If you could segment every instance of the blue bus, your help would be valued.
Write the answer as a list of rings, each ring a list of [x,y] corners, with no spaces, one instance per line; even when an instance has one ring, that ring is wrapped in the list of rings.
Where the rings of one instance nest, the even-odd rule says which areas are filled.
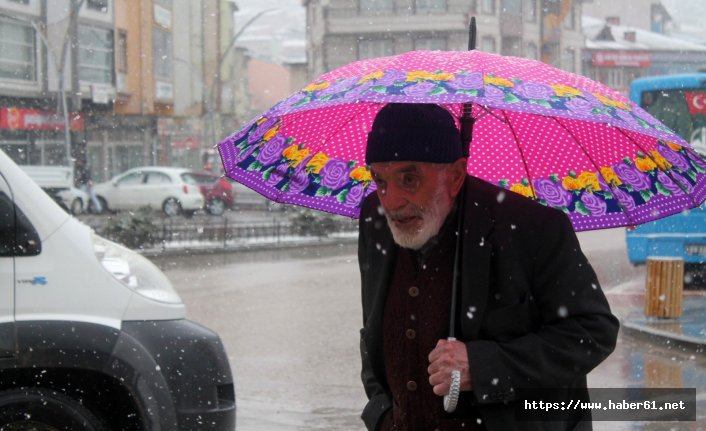
[[[634,80],[630,88],[630,99],[643,108],[689,142],[702,156],[706,154],[706,73],[648,77]],[[643,224],[626,230],[628,257],[632,264],[644,264],[648,256],[670,256],[683,257],[685,264],[685,287],[703,287],[706,280],[706,205],[659,220]]]

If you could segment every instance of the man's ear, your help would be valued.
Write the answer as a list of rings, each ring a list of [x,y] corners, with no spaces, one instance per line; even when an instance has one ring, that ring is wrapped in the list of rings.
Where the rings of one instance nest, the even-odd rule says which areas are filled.
[[[450,170],[450,177],[449,175],[450,186],[449,190],[450,190],[452,194],[451,198],[455,198],[459,192],[465,180],[467,173],[467,158],[460,158],[451,165]]]

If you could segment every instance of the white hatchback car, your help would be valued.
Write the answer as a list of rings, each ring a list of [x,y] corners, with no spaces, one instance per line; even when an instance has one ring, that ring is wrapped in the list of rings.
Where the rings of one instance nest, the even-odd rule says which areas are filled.
[[[189,174],[190,170],[182,168],[150,166],[130,169],[116,176],[109,181],[94,185],[94,190],[104,210],[130,210],[145,206],[160,208],[168,216],[174,216],[182,213],[188,217],[204,206],[204,198],[200,190],[199,186]]]

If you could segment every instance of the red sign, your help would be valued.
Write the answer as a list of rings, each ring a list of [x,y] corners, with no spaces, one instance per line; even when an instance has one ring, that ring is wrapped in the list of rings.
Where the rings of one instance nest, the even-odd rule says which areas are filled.
[[[706,115],[706,93],[700,92],[693,92],[685,91],[684,95],[691,115],[698,114]]]
[[[593,66],[604,67],[638,67],[643,68],[651,66],[651,55],[647,52],[636,52],[614,51],[594,51],[592,54],[592,62]]]
[[[44,111],[32,109],[24,109],[12,107],[9,108],[3,107],[0,110],[0,128],[4,129],[23,130],[64,130],[64,121],[63,116],[51,111]],[[84,130],[84,119],[80,113],[69,113],[69,126],[72,131],[80,131]]]

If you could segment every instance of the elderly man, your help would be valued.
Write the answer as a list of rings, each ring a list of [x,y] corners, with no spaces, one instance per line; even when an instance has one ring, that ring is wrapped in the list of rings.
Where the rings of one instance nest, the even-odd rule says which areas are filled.
[[[519,391],[530,388],[544,388],[554,393],[587,395],[585,375],[613,351],[619,327],[599,286],[595,274],[583,253],[566,215],[468,175],[459,132],[452,115],[441,106],[420,104],[388,104],[376,115],[365,154],[378,190],[364,201],[360,219],[359,249],[364,325],[361,331],[362,380],[369,400],[361,416],[368,430],[544,430],[591,429],[590,416],[581,411],[546,422],[526,420],[518,413]],[[441,396],[449,392],[453,370],[460,370],[461,392],[456,412],[446,413]],[[460,247],[461,273],[456,310],[451,310],[451,291],[458,226],[462,226]],[[447,341],[449,316],[456,312],[456,340]]]

